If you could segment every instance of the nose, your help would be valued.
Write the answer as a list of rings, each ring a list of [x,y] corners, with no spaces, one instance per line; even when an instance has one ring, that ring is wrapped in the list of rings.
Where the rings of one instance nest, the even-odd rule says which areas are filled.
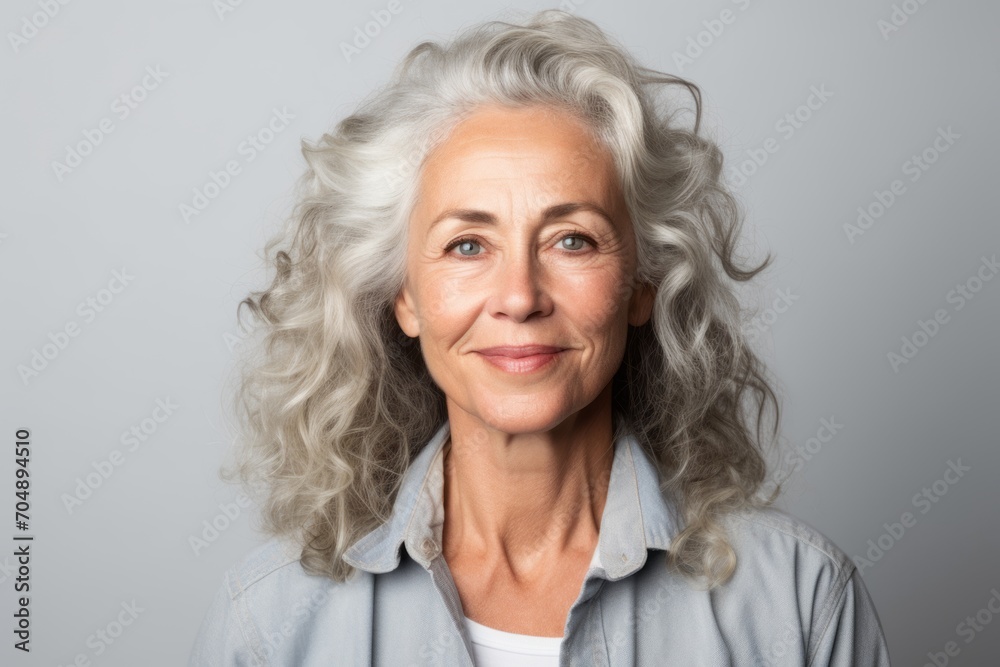
[[[508,255],[497,265],[493,292],[488,305],[489,314],[497,319],[508,318],[517,322],[522,322],[533,316],[544,317],[551,313],[553,304],[549,290],[550,272],[539,263],[533,251],[524,251],[518,250],[515,256]]]

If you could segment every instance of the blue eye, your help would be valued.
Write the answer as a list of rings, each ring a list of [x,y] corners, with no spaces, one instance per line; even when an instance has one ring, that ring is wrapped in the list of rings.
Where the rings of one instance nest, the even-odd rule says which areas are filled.
[[[474,256],[479,253],[469,253],[463,252],[462,248],[468,249],[467,246],[479,246],[478,242],[472,238],[463,238],[457,240],[448,246],[447,250],[449,251],[457,246],[461,255],[466,256]]]
[[[575,254],[585,249],[587,245],[597,246],[587,235],[575,233],[568,233],[559,240],[562,248]],[[468,257],[475,257],[483,253],[480,252],[473,252],[476,247],[481,245],[475,237],[464,237],[451,242],[445,249],[445,253],[451,253],[452,249],[459,248],[459,256]],[[569,246],[565,242],[568,240],[573,241]]]

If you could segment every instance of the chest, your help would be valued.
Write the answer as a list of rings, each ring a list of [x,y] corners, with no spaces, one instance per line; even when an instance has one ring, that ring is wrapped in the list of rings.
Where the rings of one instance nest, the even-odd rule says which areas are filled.
[[[464,557],[460,552],[445,555],[445,565],[457,591],[465,617],[488,627],[511,633],[547,637],[563,637],[569,612],[581,594],[587,571],[599,563],[599,556],[594,546],[584,550],[573,550],[547,556],[543,555],[525,572],[514,572],[505,561],[486,562],[482,559]]]
[[[658,564],[647,562],[644,570],[614,582],[594,575],[583,582],[563,619],[565,632],[560,650],[561,664],[595,667],[683,665],[775,665],[806,664],[806,653],[794,590],[783,596],[779,587],[765,588],[750,596],[743,590],[735,599],[686,587],[674,577],[663,576]],[[429,570],[406,558],[395,571],[366,578],[350,597],[342,590],[296,624],[301,637],[279,637],[290,617],[283,614],[270,626],[259,628],[259,638],[284,638],[269,656],[274,664],[293,664],[311,667],[330,664],[330,655],[338,655],[338,664],[473,666],[471,642],[462,619],[463,609],[457,586],[443,558],[436,559]],[[515,610],[495,624],[507,623],[511,633],[521,629]],[[559,616],[553,605],[541,604],[548,618]],[[535,613],[527,603],[520,611],[524,614]]]
[[[459,597],[464,615],[477,623],[506,632],[547,637],[562,637],[571,607],[580,595],[589,561],[568,560],[562,563],[552,563],[546,567],[546,576],[529,582],[518,581],[507,571],[487,571],[473,563],[449,563],[449,569]]]

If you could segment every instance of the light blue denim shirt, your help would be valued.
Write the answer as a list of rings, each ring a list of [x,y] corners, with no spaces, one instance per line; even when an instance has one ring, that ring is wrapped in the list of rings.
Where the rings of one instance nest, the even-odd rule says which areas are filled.
[[[712,591],[700,590],[665,568],[666,551],[680,524],[673,506],[659,488],[658,471],[631,434],[616,440],[607,496],[599,531],[599,566],[589,569],[565,623],[559,666],[783,666],[888,667],[888,651],[877,612],[853,561],[816,529],[776,508],[730,515],[725,524],[738,558],[736,573],[725,585]],[[355,543],[344,556],[360,573],[343,584],[304,572],[296,546],[274,538],[251,552],[225,573],[224,581],[204,619],[189,659],[192,666],[266,665],[315,667],[370,665],[401,667],[423,665],[474,666],[459,596],[440,547],[443,521],[443,447],[450,433],[447,421],[415,458],[403,479],[390,520]]]

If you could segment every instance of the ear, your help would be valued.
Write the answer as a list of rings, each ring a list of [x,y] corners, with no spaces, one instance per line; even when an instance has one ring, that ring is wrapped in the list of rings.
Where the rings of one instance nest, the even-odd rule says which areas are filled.
[[[407,336],[414,338],[418,336],[420,332],[419,321],[411,294],[409,290],[408,282],[404,282],[394,301],[394,310],[395,316],[400,327]]]
[[[640,326],[646,323],[650,319],[656,292],[655,288],[647,283],[643,282],[637,282],[629,302],[628,319],[631,326]]]

